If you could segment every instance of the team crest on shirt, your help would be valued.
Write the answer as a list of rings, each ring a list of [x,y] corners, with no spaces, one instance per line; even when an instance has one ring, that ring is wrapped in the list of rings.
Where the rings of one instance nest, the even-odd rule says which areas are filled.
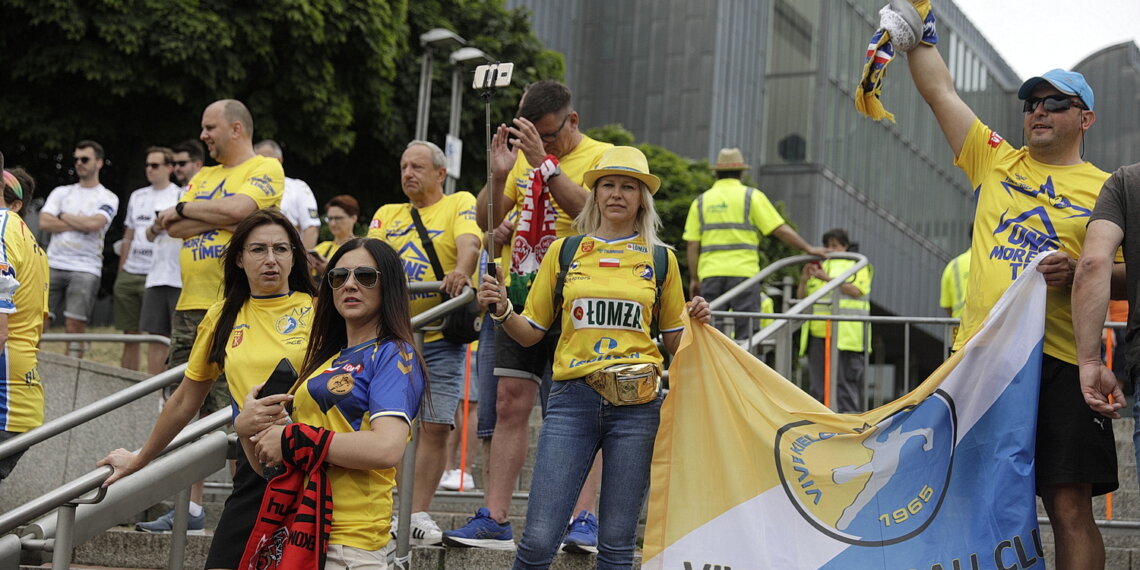
[[[592,240],[583,240],[580,249],[581,253],[589,253],[593,251],[595,247],[595,242]]]
[[[633,272],[635,276],[645,280],[653,280],[654,276],[654,272],[653,268],[650,264],[642,262],[637,264],[634,268]]]
[[[577,271],[580,267],[580,262],[576,260],[571,263],[569,267],[569,271]]]
[[[241,345],[244,339],[244,335],[245,329],[251,328],[246,324],[242,324],[234,327],[231,340],[231,348],[236,348]]]
[[[354,378],[351,374],[343,373],[332,376],[327,383],[327,389],[331,394],[338,395],[343,395],[347,394],[351,391],[355,383]]]
[[[290,315],[286,315],[279,317],[275,323],[275,328],[278,333],[283,335],[290,334],[298,329],[300,325],[300,323],[298,319]]]

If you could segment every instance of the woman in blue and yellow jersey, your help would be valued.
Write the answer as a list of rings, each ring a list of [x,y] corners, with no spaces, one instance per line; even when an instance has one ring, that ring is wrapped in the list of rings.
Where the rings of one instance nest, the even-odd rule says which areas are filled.
[[[167,401],[148,439],[137,454],[119,448],[100,461],[98,465],[113,465],[114,471],[106,481],[106,486],[142,468],[157,456],[181,429],[195,417],[219,376],[225,373],[235,416],[251,388],[264,382],[284,356],[297,368],[302,364],[313,318],[312,296],[315,292],[301,239],[295,228],[276,208],[255,211],[238,224],[223,259],[224,275],[223,300],[210,307],[199,327],[183,379],[175,392]],[[257,508],[264,493],[265,482],[241,456],[234,474],[234,490],[227,500],[212,541],[206,568],[237,568],[245,541],[253,526]]]
[[[25,172],[17,168],[15,172],[3,171],[3,191],[0,197],[0,442],[44,424],[44,393],[37,365],[37,352],[44,322],[48,272],[44,253],[21,217],[26,203],[31,201],[35,181]],[[22,456],[22,452],[0,460],[0,481],[6,478]]]
[[[289,430],[301,427],[328,437],[320,458],[295,480],[297,493],[309,488],[316,477],[326,481],[332,503],[331,524],[316,529],[316,536],[328,532],[326,569],[386,567],[380,550],[389,542],[395,467],[402,456],[426,386],[425,366],[414,344],[405,272],[396,251],[380,240],[359,237],[341,246],[330,261],[325,283],[319,289],[312,335],[301,372],[302,381],[291,394],[255,399],[256,391],[251,391],[235,426],[249,460],[256,465],[286,465],[286,472],[271,483],[271,491],[299,469],[294,460],[299,451],[284,443],[294,441]],[[279,555],[288,543],[297,548],[300,542],[274,531],[263,542],[257,533],[250,537],[248,556]],[[293,425],[276,425],[284,402],[291,400]],[[321,555],[322,545],[310,541],[300,545],[305,552],[294,551],[298,557]],[[291,551],[283,550],[288,567],[315,567],[289,559]],[[296,528],[290,528],[289,536],[298,536]]]
[[[485,275],[479,294],[480,302],[497,305],[493,317],[523,347],[539,342],[561,313],[562,332],[555,349],[552,386],[537,451],[524,534],[518,549],[514,568],[547,568],[559,547],[580,490],[599,450],[605,458],[598,518],[598,567],[629,568],[633,563],[637,523],[648,489],[650,463],[661,407],[660,375],[663,358],[651,333],[651,323],[657,319],[667,350],[676,352],[683,327],[683,285],[674,253],[666,248],[667,267],[654,267],[655,248],[664,246],[656,236],[660,222],[652,201],[661,181],[650,173],[644,155],[633,147],[615,147],[606,151],[583,181],[594,190],[574,225],[584,234],[566,270],[560,297],[558,292],[561,250],[570,238],[554,241],[543,260],[522,315],[516,315],[503,287],[493,278]],[[696,321],[707,323],[710,315],[708,303],[696,296],[687,310]],[[659,295],[657,289],[657,272],[666,272]]]

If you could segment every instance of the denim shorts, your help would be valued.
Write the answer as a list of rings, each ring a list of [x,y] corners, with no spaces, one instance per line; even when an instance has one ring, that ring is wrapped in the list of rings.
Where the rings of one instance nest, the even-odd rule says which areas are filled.
[[[49,272],[49,308],[52,316],[58,315],[62,304],[62,313],[65,318],[85,322],[89,319],[100,286],[101,276],[88,273],[51,268]]]
[[[464,391],[464,381],[466,358],[466,346],[441,339],[423,345],[423,357],[427,365],[429,387],[419,414],[419,419],[429,423],[446,424],[454,427],[455,413]]]

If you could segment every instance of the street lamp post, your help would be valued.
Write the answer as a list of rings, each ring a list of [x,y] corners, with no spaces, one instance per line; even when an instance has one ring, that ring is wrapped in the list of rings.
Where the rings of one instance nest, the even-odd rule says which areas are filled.
[[[462,143],[459,137],[462,94],[462,81],[464,76],[465,64],[474,61],[483,62],[490,61],[490,57],[482,51],[473,47],[463,47],[450,54],[449,61],[453,67],[451,101],[448,132],[445,151],[449,159],[448,175],[445,184],[445,194],[453,194],[460,171],[458,167],[461,163]]]
[[[416,124],[414,138],[418,140],[426,140],[429,109],[430,109],[432,67],[433,63],[432,58],[435,48],[448,49],[454,49],[465,45],[466,41],[461,37],[449,30],[441,28],[435,28],[420,35],[420,42],[423,49]]]

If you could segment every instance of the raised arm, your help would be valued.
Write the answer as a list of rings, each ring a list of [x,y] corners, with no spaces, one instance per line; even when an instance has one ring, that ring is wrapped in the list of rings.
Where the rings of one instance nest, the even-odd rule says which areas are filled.
[[[936,47],[921,44],[907,54],[910,72],[916,87],[921,95],[933,112],[947,141],[956,157],[960,154],[967,135],[976,118],[975,114],[957,93],[950,72]]]
[[[494,205],[494,226],[497,227],[514,206],[513,202],[504,193],[508,175],[516,160],[517,151],[509,148],[507,139],[509,134],[506,126],[500,125],[492,139],[491,147],[492,167],[492,176],[490,187],[484,186],[477,198],[476,211],[476,220],[483,231],[488,231],[486,214],[489,202]]]

